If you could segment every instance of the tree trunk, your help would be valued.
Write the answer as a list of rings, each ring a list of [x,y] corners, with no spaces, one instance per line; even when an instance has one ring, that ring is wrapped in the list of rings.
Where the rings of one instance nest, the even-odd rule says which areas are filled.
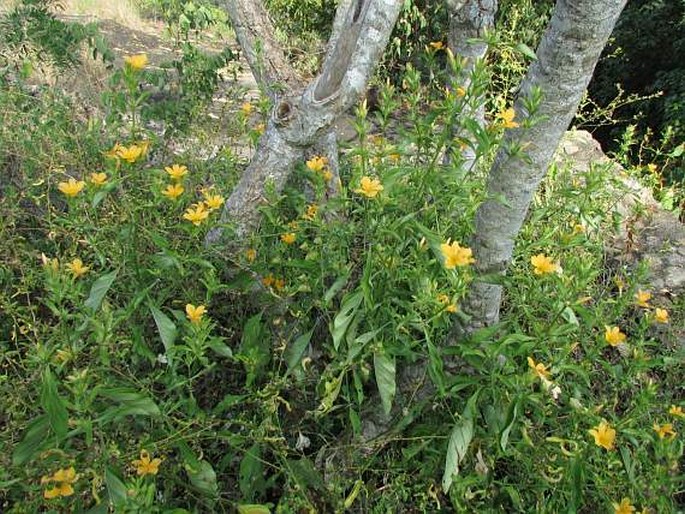
[[[250,0],[224,0],[223,4],[229,16],[239,44],[247,60],[253,75],[260,88],[274,101],[278,95],[286,91],[298,91],[305,85],[290,64],[280,46],[275,39],[275,29],[266,10],[261,2]]]
[[[537,59],[530,67],[515,103],[516,118],[523,126],[507,131],[489,175],[488,198],[477,210],[472,248],[476,259],[476,271],[482,277],[495,274],[504,274],[511,260],[515,239],[521,228],[534,193],[545,175],[561,139],[571,122],[588,84],[600,55],[627,0],[558,0],[552,17],[537,51]],[[456,323],[450,342],[455,343],[458,337],[498,321],[503,287],[481,278],[474,281],[463,307],[470,320]],[[543,96],[537,111],[531,114],[525,109],[537,88]],[[521,121],[528,119],[531,125]],[[515,148],[524,149],[515,153]]]
[[[365,91],[369,79],[387,43],[403,0],[354,0],[339,4],[334,28],[339,27],[320,74],[301,94],[290,92],[277,100],[265,132],[260,141],[255,157],[246,170],[224,206],[221,222],[233,226],[233,239],[238,245],[257,228],[260,217],[258,206],[264,202],[265,191],[269,185],[277,194],[282,190],[295,164],[303,158],[305,150],[328,133],[339,115],[351,107]],[[210,244],[218,242],[222,236],[222,228],[216,228],[207,233],[206,242]],[[235,0],[235,4],[248,5],[246,0]],[[259,3],[253,0],[250,5]]]

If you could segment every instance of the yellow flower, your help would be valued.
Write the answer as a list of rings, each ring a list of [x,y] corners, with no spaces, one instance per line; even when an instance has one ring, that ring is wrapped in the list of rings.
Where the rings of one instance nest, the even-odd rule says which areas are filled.
[[[658,169],[656,164],[651,163],[647,165],[647,167],[648,171],[654,174],[655,173],[657,172],[657,168]]]
[[[509,128],[514,128],[519,127],[519,123],[513,121],[515,117],[515,112],[514,108],[509,108],[504,110],[497,114],[496,118],[498,127]]]
[[[459,86],[455,89],[455,95],[458,97],[462,97],[466,96],[466,91],[463,87]]]
[[[631,514],[637,510],[632,504],[630,498],[623,498],[620,503],[612,503],[614,510],[614,514]]]
[[[444,44],[442,41],[433,41],[435,42],[430,42],[429,45],[432,49],[437,50],[439,50],[443,49],[445,45]]]
[[[378,179],[373,179],[367,176],[363,176],[360,181],[360,188],[354,191],[369,198],[373,198],[377,196],[379,192],[384,189],[381,183]]]
[[[446,243],[441,244],[441,250],[444,260],[445,269],[453,269],[456,267],[463,267],[475,262],[475,260],[472,255],[472,250],[467,247],[461,247],[457,241],[450,243],[449,238]]]
[[[622,333],[618,326],[610,327],[605,325],[605,341],[610,345],[615,347],[626,341],[626,334]]]
[[[541,253],[531,257],[530,261],[534,269],[533,271],[535,275],[541,275],[553,273],[558,273],[561,271],[561,267],[558,262],[556,263],[552,261],[552,259]]]
[[[168,184],[162,194],[170,199],[175,199],[179,196],[185,191],[184,187],[179,184]]]
[[[616,432],[604,419],[600,424],[589,431],[590,435],[594,437],[596,445],[611,451],[614,447]]]
[[[108,179],[106,173],[101,172],[99,173],[91,173],[90,176],[90,182],[95,185],[97,186],[101,186],[105,184],[106,183]]]
[[[77,181],[71,177],[67,182],[58,182],[58,189],[64,194],[69,197],[74,197],[84,189],[85,185],[85,181]]]
[[[72,274],[74,278],[78,278],[87,273],[91,269],[87,266],[84,266],[82,260],[78,258],[76,258],[66,265],[66,267]]]
[[[281,241],[288,245],[293,244],[296,240],[296,234],[292,232],[287,233],[283,234],[280,237]]]
[[[200,322],[202,317],[205,313],[206,309],[204,305],[195,306],[191,304],[187,304],[185,308],[187,316],[191,323],[196,324]]]
[[[243,115],[248,116],[252,113],[253,109],[253,105],[249,102],[246,102],[241,105],[241,111]]]
[[[660,425],[654,422],[653,428],[661,439],[665,438],[668,435],[671,439],[675,437],[676,433],[673,428],[673,426],[671,423],[667,423]]]
[[[323,179],[327,182],[331,180],[333,177],[333,173],[327,168],[322,171],[322,175]]]
[[[56,485],[44,491],[43,495],[45,499],[50,499],[62,496],[66,497],[72,495],[74,492],[72,485],[78,479],[74,467],[71,467],[57,470],[52,476],[45,476],[41,478],[41,484],[55,482]]]
[[[575,235],[584,233],[585,231],[586,230],[584,225],[580,223],[576,223],[573,227],[573,234]]]
[[[285,286],[285,281],[282,279],[278,279],[273,276],[273,274],[270,274],[262,279],[262,282],[265,287],[272,287],[277,290],[282,290]]]
[[[182,217],[197,226],[200,225],[203,221],[207,219],[209,215],[209,210],[208,212],[203,204],[197,204],[194,208],[192,207],[188,208]]]
[[[151,459],[149,452],[145,450],[140,450],[140,459],[136,459],[132,461],[132,465],[136,468],[137,476],[144,476],[150,474],[155,475],[159,472],[159,467],[162,461],[160,458]]]
[[[652,296],[651,293],[640,290],[634,295],[636,302],[639,307],[648,308],[650,307],[649,303],[648,303]]]
[[[117,142],[111,150],[104,152],[104,155],[109,158],[113,158],[118,159],[119,157],[119,151],[121,150],[122,146]]]
[[[186,166],[182,165],[174,164],[170,167],[165,167],[165,170],[172,180],[181,181],[184,177],[184,176],[188,174],[188,170]]]
[[[135,55],[125,56],[124,60],[126,64],[130,69],[138,71],[144,69],[148,62],[147,54],[137,54]]]
[[[144,147],[133,144],[127,147],[123,146],[119,146],[117,152],[117,156],[131,164],[135,162],[143,155],[144,151]]]
[[[527,359],[528,364],[534,374],[541,379],[549,379],[550,373],[546,366],[541,363],[536,363],[530,355]]]
[[[685,418],[685,412],[684,412],[682,407],[673,405],[672,404],[668,412],[668,413],[674,416],[682,418]]]
[[[667,310],[659,308],[656,308],[654,316],[655,321],[659,323],[668,323],[669,321],[669,314]]]
[[[245,251],[247,261],[250,263],[254,262],[257,256],[257,253],[255,249],[251,248],[250,248]]]
[[[225,200],[223,196],[217,195],[206,195],[204,203],[209,210],[215,210],[220,208],[223,204]]]
[[[302,215],[303,218],[310,221],[313,221],[317,214],[318,210],[318,206],[316,204],[312,204],[307,207],[307,208],[306,212]]]
[[[325,168],[328,163],[328,159],[326,157],[318,156],[314,156],[306,162],[307,168],[314,172],[321,172]]]
[[[263,134],[265,131],[265,129],[266,127],[264,123],[259,123],[259,124],[255,126],[254,131],[259,135]]]

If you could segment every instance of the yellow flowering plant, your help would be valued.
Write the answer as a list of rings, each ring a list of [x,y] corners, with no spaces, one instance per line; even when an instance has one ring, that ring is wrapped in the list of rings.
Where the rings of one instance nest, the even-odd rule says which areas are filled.
[[[86,185],[84,181],[78,181],[71,177],[67,182],[58,182],[58,189],[66,196],[72,198],[76,196],[83,190]]]
[[[475,214],[484,203],[505,201],[486,194],[484,174],[501,145],[502,130],[469,130],[477,120],[462,120],[483,95],[493,99],[485,64],[464,75],[463,61],[444,50],[430,52],[449,69],[407,66],[399,80],[378,84],[377,105],[360,107],[352,126],[358,132],[333,163],[318,155],[306,157],[285,185],[271,184],[248,208],[263,215],[255,228],[244,233],[218,215],[244,167],[245,147],[270,106],[266,98],[245,106],[228,95],[225,108],[190,123],[188,134],[148,130],[153,105],[146,99],[162,83],[129,67],[115,71],[103,124],[68,124],[73,141],[60,145],[59,123],[50,125],[50,159],[8,138],[12,128],[0,133],[0,147],[18,151],[18,171],[31,179],[19,198],[34,201],[45,217],[28,219],[21,201],[8,203],[1,230],[6,254],[0,274],[0,324],[8,335],[3,365],[22,379],[0,381],[7,423],[0,428],[0,444],[8,449],[0,467],[8,477],[2,494],[28,512],[81,509],[108,503],[115,511],[152,512],[182,507],[195,511],[245,509],[243,502],[272,502],[285,510],[310,507],[311,497],[293,484],[314,483],[306,456],[329,457],[330,440],[350,440],[349,455],[324,481],[334,490],[345,490],[362,454],[364,483],[347,495],[345,509],[389,511],[413,510],[495,512],[541,505],[550,513],[586,508],[633,513],[645,504],[654,512],[673,512],[681,485],[676,479],[683,419],[673,335],[682,324],[682,305],[677,298],[660,314],[653,299],[635,293],[662,290],[639,270],[608,268],[603,238],[612,228],[611,170],[598,165],[589,173],[557,165],[538,191],[518,240],[510,263],[492,263],[479,237]],[[365,452],[363,440],[376,416],[393,420],[381,452]],[[468,326],[484,297],[499,294],[505,300],[484,326]],[[54,177],[67,173],[86,182],[67,205]],[[506,97],[493,126],[524,124]],[[196,146],[213,143],[219,125],[223,134],[219,155],[208,159]],[[434,477],[453,475],[457,465],[459,478],[440,493]],[[317,509],[332,512],[340,502],[315,495]],[[472,494],[480,485],[497,482],[497,494]],[[217,226],[225,231],[218,245],[205,243]],[[59,174],[36,176],[34,169],[54,170],[61,158]],[[46,110],[23,118],[55,121]],[[147,163],[150,140],[160,147]],[[477,154],[472,166],[463,162],[470,152]],[[188,135],[196,144],[176,144]],[[36,162],[24,167],[24,154]]]
[[[168,184],[162,192],[162,196],[163,195],[170,199],[174,200],[184,193],[185,190],[183,186],[177,183],[172,184]]]
[[[131,463],[135,469],[138,476],[155,475],[159,472],[159,467],[162,462],[162,458],[151,458],[150,454],[146,449],[141,450],[139,459],[134,459]]]
[[[588,431],[593,438],[596,445],[602,447],[607,450],[613,450],[616,436],[616,430],[610,426],[604,419],[599,425]]]
[[[134,71],[139,71],[145,68],[148,63],[148,58],[146,54],[142,53],[140,54],[128,55],[124,57],[124,61],[126,66],[130,69]]]
[[[189,172],[187,167],[184,165],[173,164],[173,165],[164,168],[166,172],[172,180],[179,181],[183,179]]]
[[[51,499],[70,496],[74,494],[73,484],[79,479],[73,466],[67,468],[59,469],[51,475],[42,477],[41,480],[41,484],[49,484],[43,493],[44,498]]]

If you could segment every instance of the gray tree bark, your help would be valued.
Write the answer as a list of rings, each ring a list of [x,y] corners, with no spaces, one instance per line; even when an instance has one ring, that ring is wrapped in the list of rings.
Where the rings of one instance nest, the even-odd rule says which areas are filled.
[[[301,93],[290,92],[278,98],[265,132],[261,139],[254,158],[225,204],[221,219],[222,223],[232,224],[234,241],[243,241],[257,228],[260,218],[258,206],[263,203],[266,189],[269,185],[277,193],[283,189],[295,164],[303,159],[306,149],[329,132],[337,117],[352,106],[365,91],[369,79],[386,46],[403,0],[353,0],[340,3],[334,25],[334,38],[321,72]],[[223,233],[220,227],[207,233],[206,244],[219,242]],[[230,4],[246,6],[259,4],[258,0],[234,0]],[[249,19],[244,9],[235,13]],[[250,31],[238,28],[246,35]]]
[[[223,5],[229,16],[239,44],[247,60],[253,75],[259,86],[274,102],[280,94],[286,91],[296,91],[302,88],[304,84],[287,59],[280,45],[275,39],[275,29],[266,10],[261,2],[249,0],[224,0]]]
[[[504,274],[511,260],[515,239],[521,229],[534,193],[545,175],[561,139],[571,122],[588,84],[600,55],[627,0],[558,0],[552,17],[537,51],[537,59],[531,66],[523,82],[514,107],[521,127],[508,130],[489,174],[488,187],[488,199],[477,210],[474,236],[472,246],[476,260],[476,270],[480,277],[472,285],[462,310],[469,316],[468,321],[458,321],[449,342],[454,344],[460,336],[498,322],[503,286],[488,281],[487,275]],[[527,110],[528,101],[538,87],[543,99],[533,116]]]

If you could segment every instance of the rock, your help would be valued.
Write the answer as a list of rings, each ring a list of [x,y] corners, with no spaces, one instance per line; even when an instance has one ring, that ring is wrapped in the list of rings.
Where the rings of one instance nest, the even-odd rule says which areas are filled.
[[[615,190],[620,199],[616,204],[615,210],[621,217],[621,223],[618,231],[606,244],[606,250],[609,256],[614,262],[634,268],[642,262],[648,263],[648,284],[655,293],[672,298],[683,293],[685,289],[685,226],[671,213],[663,209],[648,189],[639,184],[634,178],[628,176],[623,168],[606,157],[597,141],[586,131],[568,131],[558,149],[556,159],[579,173],[585,173],[593,163],[609,163],[614,167],[616,174],[623,186]]]

